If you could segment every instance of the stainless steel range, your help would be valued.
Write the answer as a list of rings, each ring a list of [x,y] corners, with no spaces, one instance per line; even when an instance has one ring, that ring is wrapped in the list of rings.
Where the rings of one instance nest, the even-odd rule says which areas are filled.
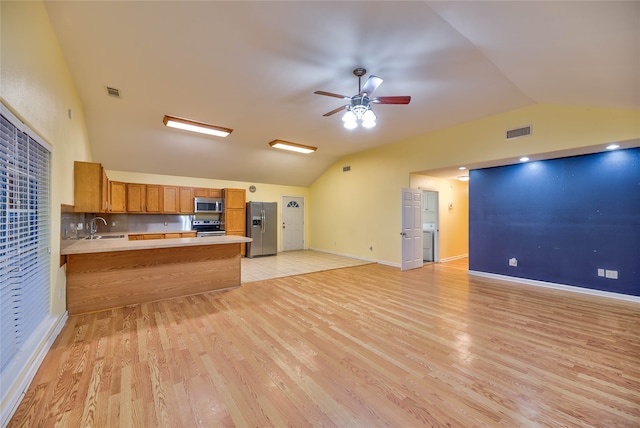
[[[192,230],[195,230],[197,233],[196,237],[221,236],[225,236],[224,226],[220,220],[193,220],[192,225]]]

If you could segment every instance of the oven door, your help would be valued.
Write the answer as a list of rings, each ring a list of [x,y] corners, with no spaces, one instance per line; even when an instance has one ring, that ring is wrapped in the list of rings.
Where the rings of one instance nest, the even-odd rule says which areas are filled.
[[[221,230],[216,230],[218,231],[198,231],[196,235],[197,237],[201,237],[220,236],[225,236],[225,231]]]

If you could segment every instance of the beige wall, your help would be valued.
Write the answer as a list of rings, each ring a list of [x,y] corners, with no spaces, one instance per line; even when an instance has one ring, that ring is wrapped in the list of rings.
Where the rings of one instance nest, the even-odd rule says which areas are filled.
[[[73,203],[73,160],[92,160],[82,106],[56,39],[43,3],[22,1],[18,2],[0,1],[0,99],[7,108],[41,137],[52,147],[51,192],[51,222],[50,243],[52,251],[51,258],[50,307],[52,319],[61,321],[66,310],[66,278],[64,269],[59,267],[60,253],[59,235],[61,215],[60,205]],[[32,355],[26,357],[26,367],[18,374],[15,382],[8,391],[1,408],[6,409],[19,393],[19,384],[28,381],[29,366],[38,353],[45,349],[45,343],[54,334],[53,326],[41,339]],[[68,109],[73,111],[73,119],[69,118]]]
[[[310,214],[310,247],[399,265],[401,256],[400,233],[401,216],[400,203],[400,188],[414,186],[409,175],[414,172],[508,158],[516,159],[524,154],[530,155],[640,138],[640,111],[549,105],[534,105],[449,128],[342,158],[313,183],[309,192],[314,208]],[[509,142],[504,139],[504,130],[532,124],[532,136]],[[441,257],[450,257],[463,250],[460,244],[466,239],[461,235],[441,244]],[[343,173],[342,166],[351,166],[351,171]]]
[[[189,177],[182,177],[107,170],[107,176],[112,180],[131,183],[176,185],[211,188],[229,188],[246,189],[246,201],[269,202],[278,202],[278,224],[281,224],[282,196],[289,196],[303,197],[305,200],[305,224],[308,224],[309,212],[309,189],[304,187],[264,184]],[[282,250],[281,239],[281,229],[279,226],[278,231],[278,250]],[[248,189],[252,185],[256,186],[256,190],[253,194]],[[308,240],[308,231],[305,231],[305,247]]]
[[[52,277],[51,290],[51,310],[54,315],[61,315],[66,310],[65,298],[66,282],[63,268],[59,268],[59,257],[60,204],[73,204],[73,160],[92,160],[82,106],[44,6],[43,2],[11,1],[1,1],[0,5],[1,19],[0,96],[3,102],[14,114],[35,131],[52,147],[51,202],[51,245],[52,249],[51,266]],[[69,118],[68,109],[73,111],[73,119]]]

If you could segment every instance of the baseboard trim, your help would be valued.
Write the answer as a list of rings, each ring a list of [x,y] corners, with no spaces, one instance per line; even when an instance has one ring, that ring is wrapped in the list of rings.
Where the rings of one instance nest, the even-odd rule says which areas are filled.
[[[469,270],[468,274],[493,279],[507,281],[526,285],[530,285],[578,293],[626,301],[636,303],[640,303],[640,296],[635,296],[586,288],[568,285],[535,280],[528,279],[509,276],[478,271]]]
[[[53,316],[43,322],[43,334],[41,334],[41,340],[30,350],[25,350],[24,353],[31,353],[18,360],[28,362],[24,366],[14,368],[20,372],[16,377],[13,383],[7,390],[11,392],[5,397],[3,397],[0,415],[0,426],[5,427],[9,422],[19,405],[46,355],[68,319],[68,314],[66,311],[56,319]]]
[[[468,258],[468,254],[460,254],[462,255],[458,255],[445,258],[441,258],[438,262],[443,263],[461,259],[466,258]]]
[[[354,259],[361,260],[373,263],[383,263],[379,261],[378,260],[360,257],[354,256],[352,255],[335,252],[322,249],[313,248],[309,247],[311,248],[307,248],[308,250],[326,253]]]

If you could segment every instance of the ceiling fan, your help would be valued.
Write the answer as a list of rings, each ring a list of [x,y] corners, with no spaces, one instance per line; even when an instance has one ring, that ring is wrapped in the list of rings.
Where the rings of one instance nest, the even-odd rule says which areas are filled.
[[[362,86],[361,79],[366,73],[366,69],[359,67],[353,70],[353,74],[358,77],[358,93],[351,97],[324,91],[314,91],[315,94],[323,95],[348,100],[348,104],[342,106],[326,113],[322,116],[330,116],[342,110],[346,110],[345,114],[343,118],[345,128],[352,129],[357,127],[357,121],[361,119],[363,127],[372,127],[376,125],[376,116],[371,107],[371,104],[409,104],[411,96],[393,96],[371,97],[372,94],[384,80],[371,74]]]

